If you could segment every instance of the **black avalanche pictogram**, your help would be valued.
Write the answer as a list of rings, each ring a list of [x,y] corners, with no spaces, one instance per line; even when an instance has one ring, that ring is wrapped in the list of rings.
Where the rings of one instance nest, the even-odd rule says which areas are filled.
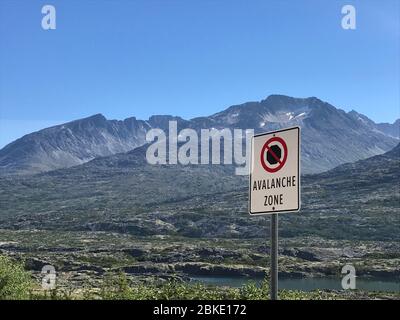
[[[277,163],[280,162],[282,152],[281,148],[277,145],[273,145],[272,147],[271,145],[267,152],[267,159],[268,163],[272,165]]]

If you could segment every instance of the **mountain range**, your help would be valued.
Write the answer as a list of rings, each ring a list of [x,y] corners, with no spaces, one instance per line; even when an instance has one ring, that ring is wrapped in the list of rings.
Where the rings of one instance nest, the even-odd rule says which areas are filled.
[[[145,135],[150,128],[160,128],[168,132],[168,121],[175,120],[178,124],[178,129],[189,128],[197,130],[209,128],[252,129],[257,133],[298,125],[302,127],[302,173],[317,173],[331,169],[343,163],[352,162],[386,152],[391,149],[398,143],[400,134],[400,120],[396,120],[393,124],[385,123],[376,123],[367,117],[354,111],[346,112],[316,98],[295,98],[279,95],[272,95],[259,102],[250,102],[232,106],[223,111],[207,117],[199,117],[188,120],[167,115],[155,115],[146,120],[139,120],[133,117],[122,120],[108,120],[100,114],[48,128],[26,135],[0,149],[0,175],[32,174],[80,165],[100,157],[106,157],[128,152],[146,144]]]
[[[231,165],[150,165],[146,159],[145,132],[151,128],[168,129],[168,120],[176,120],[180,128],[254,128],[256,133],[299,124],[302,128],[303,172],[324,171],[301,176],[301,212],[279,214],[280,276],[339,276],[342,265],[351,264],[357,267],[357,276],[373,276],[399,279],[400,148],[397,124],[377,124],[355,111],[347,113],[315,98],[299,99],[281,96],[270,96],[266,100],[234,106],[212,116],[187,120],[170,116],[154,116],[146,121],[130,118],[123,121],[108,120],[101,114],[40,131],[26,136],[10,144],[0,151],[3,173],[0,177],[0,253],[26,260],[26,267],[39,275],[44,265],[54,265],[60,278],[56,281],[80,288],[102,280],[106,272],[124,272],[136,279],[162,278],[195,275],[264,276],[269,260],[269,248],[265,238],[269,236],[268,216],[251,217],[248,213],[248,177],[235,175],[235,167]]]

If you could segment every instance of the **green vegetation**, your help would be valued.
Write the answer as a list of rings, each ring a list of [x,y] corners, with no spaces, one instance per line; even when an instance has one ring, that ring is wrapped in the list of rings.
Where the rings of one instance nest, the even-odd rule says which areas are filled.
[[[22,264],[14,262],[9,258],[4,256],[0,256],[0,300],[18,300],[27,299],[30,297],[30,293],[33,287],[33,282],[32,282],[30,273],[25,271]]]
[[[102,299],[111,300],[117,299],[130,300],[156,300],[160,299],[173,300],[210,300],[233,299],[256,300],[265,300],[269,298],[269,286],[267,281],[264,281],[262,285],[258,286],[254,283],[247,284],[240,288],[208,286],[198,283],[191,284],[186,282],[168,281],[163,283],[139,284],[141,285],[130,286],[128,280],[124,274],[120,273],[117,277],[113,276],[109,277],[99,293],[92,295],[92,299],[98,297]]]
[[[110,300],[217,300],[225,299],[232,300],[242,299],[247,300],[269,300],[269,284],[266,280],[259,286],[251,282],[239,288],[222,287],[172,280],[164,281],[160,280],[140,283],[133,283],[131,278],[127,277],[125,273],[109,273],[104,276],[101,285],[97,287],[85,286],[75,290],[61,288],[45,291],[39,287],[39,283],[34,282],[31,274],[23,269],[23,264],[4,256],[0,256],[0,300],[18,299],[45,300],[83,300],[87,299]],[[400,299],[400,293],[364,292],[356,290],[346,291],[325,291],[317,290],[309,292],[286,290],[280,290],[279,298],[283,300],[310,300],[353,299]]]

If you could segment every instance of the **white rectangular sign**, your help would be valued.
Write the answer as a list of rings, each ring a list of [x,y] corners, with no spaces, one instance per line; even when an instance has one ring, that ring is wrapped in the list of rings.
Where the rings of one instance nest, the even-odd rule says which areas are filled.
[[[299,211],[300,207],[300,127],[294,127],[273,132],[255,135],[252,140],[252,148],[250,174],[249,213],[252,215],[277,213],[282,212]]]

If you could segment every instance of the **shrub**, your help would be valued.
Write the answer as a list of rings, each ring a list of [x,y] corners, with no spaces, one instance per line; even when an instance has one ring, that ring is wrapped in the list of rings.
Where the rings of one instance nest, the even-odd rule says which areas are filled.
[[[30,297],[30,293],[33,287],[33,284],[31,276],[26,270],[25,272],[23,265],[20,263],[12,261],[10,258],[4,256],[0,256],[0,300],[16,300],[27,299]]]

